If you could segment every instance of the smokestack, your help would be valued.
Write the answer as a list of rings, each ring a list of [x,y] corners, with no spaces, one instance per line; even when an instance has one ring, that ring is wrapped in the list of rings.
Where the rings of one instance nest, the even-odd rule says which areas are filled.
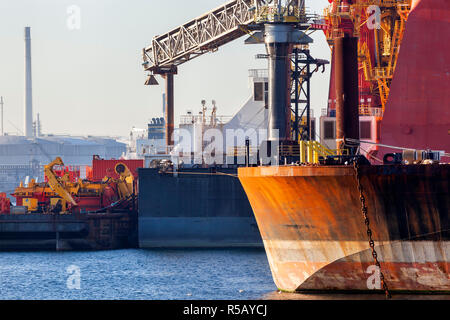
[[[24,116],[24,133],[26,137],[33,137],[33,127],[32,104],[32,81],[31,58],[31,40],[30,27],[25,27],[25,93]]]
[[[1,133],[2,137],[4,134],[4,130],[3,121],[4,121],[3,114],[4,116],[3,109],[4,104],[3,97],[2,95],[0,98],[1,114]]]

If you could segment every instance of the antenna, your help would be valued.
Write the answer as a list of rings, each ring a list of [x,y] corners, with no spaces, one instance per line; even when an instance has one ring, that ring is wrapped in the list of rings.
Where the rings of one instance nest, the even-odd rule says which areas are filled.
[[[36,137],[40,137],[41,135],[41,131],[42,127],[41,124],[40,117],[39,113],[37,113],[36,126]]]

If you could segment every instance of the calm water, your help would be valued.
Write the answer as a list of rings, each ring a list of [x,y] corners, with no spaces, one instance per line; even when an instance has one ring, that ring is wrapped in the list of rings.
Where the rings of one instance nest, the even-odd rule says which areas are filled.
[[[276,291],[264,250],[248,250],[234,249],[232,250],[126,250],[95,252],[72,252],[56,253],[52,252],[24,253],[14,253],[0,252],[0,299],[262,299],[267,293]],[[77,266],[80,271],[80,289],[69,289],[66,284],[73,271],[67,272],[69,266]],[[69,285],[77,283],[69,280]]]

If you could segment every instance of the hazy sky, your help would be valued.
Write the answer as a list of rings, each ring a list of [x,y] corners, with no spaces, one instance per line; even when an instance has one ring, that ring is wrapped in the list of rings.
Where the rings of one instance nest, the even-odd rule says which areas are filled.
[[[163,1],[151,0],[0,0],[0,94],[5,100],[5,131],[13,133],[23,129],[24,77],[24,26],[31,26],[32,47],[33,95],[34,115],[39,111],[44,133],[65,134],[82,134],[127,136],[132,126],[144,128],[150,118],[162,115],[162,98],[163,86],[144,86],[145,74],[141,66],[141,49],[150,44],[152,37],[164,33],[226,2],[222,0]],[[175,123],[188,108],[199,112],[201,99],[217,101],[218,115],[234,115],[249,96],[248,68],[266,68],[266,61],[253,58],[258,53],[265,53],[264,45],[244,45],[245,36],[220,48],[218,52],[206,54],[179,67],[179,73],[175,78]],[[317,73],[312,83],[313,105],[316,116],[320,116],[320,109],[326,107],[329,78],[329,71],[324,74]],[[317,31],[313,36],[315,43],[310,50],[316,58],[330,59],[330,51],[322,33]],[[80,7],[81,28],[72,30],[66,25],[70,15],[66,10],[73,5]],[[307,5],[312,12],[322,13],[328,0],[307,0]]]

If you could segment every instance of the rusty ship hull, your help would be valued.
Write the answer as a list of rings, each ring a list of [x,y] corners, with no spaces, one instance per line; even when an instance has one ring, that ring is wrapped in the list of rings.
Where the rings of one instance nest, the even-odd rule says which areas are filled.
[[[274,281],[279,289],[290,292],[314,290],[360,290],[365,291],[375,288],[370,285],[371,267],[374,263],[368,240],[367,231],[361,211],[361,205],[354,168],[350,166],[277,166],[239,168],[239,177],[252,207],[264,244]],[[389,290],[414,291],[450,292],[449,263],[450,248],[449,241],[449,223],[450,201],[449,193],[450,165],[394,165],[364,166],[360,167],[361,179],[376,250]]]

